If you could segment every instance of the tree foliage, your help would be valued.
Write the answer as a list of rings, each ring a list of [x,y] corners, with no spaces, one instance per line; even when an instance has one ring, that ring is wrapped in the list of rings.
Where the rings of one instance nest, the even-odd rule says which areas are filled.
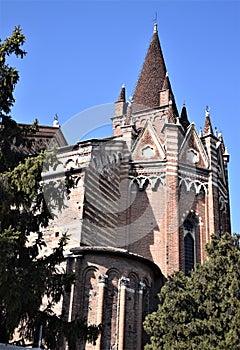
[[[221,238],[213,234],[211,243],[206,247],[208,258],[202,265],[197,265],[189,277],[185,276],[182,272],[177,272],[171,275],[159,295],[160,303],[157,311],[147,316],[144,324],[144,328],[150,336],[150,344],[146,345],[145,349],[163,350],[200,349],[217,350],[240,349],[240,236],[226,233]]]
[[[15,102],[13,94],[16,85],[19,79],[19,74],[17,70],[7,64],[7,57],[11,55],[22,58],[27,54],[21,47],[26,39],[18,26],[13,32],[11,36],[0,42],[0,196],[0,332],[0,342],[9,342],[17,328],[24,344],[26,339],[31,340],[38,336],[39,326],[43,325],[43,336],[46,347],[52,350],[58,348],[58,340],[63,334],[69,341],[73,350],[75,346],[75,340],[83,339],[94,342],[98,336],[100,328],[96,326],[89,326],[82,320],[67,322],[63,315],[58,316],[54,312],[54,307],[61,299],[62,295],[70,290],[73,277],[68,275],[59,266],[64,260],[64,248],[67,242],[67,236],[63,235],[57,247],[47,256],[39,256],[41,250],[45,243],[42,233],[43,228],[47,227],[51,218],[44,196],[44,191],[41,174],[44,165],[55,167],[57,163],[56,157],[41,149],[36,153],[32,153],[32,142],[38,127],[37,120],[30,126],[18,125],[10,116],[11,108]],[[61,197],[57,197],[57,205],[61,207]],[[43,304],[43,296],[47,302]],[[35,239],[31,239],[34,233]]]

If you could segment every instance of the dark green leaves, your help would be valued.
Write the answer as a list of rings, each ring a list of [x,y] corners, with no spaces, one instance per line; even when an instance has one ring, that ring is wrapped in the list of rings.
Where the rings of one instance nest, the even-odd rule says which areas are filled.
[[[145,330],[149,333],[151,341],[146,347],[146,349],[169,349],[173,350],[186,349],[207,349],[214,350],[240,349],[240,254],[239,235],[224,234],[221,238],[216,235],[212,236],[212,241],[206,248],[208,254],[208,258],[202,265],[198,265],[188,278],[181,271],[170,276],[168,281],[159,294],[160,304],[158,310],[147,317],[144,323]]]
[[[25,36],[21,33],[21,29],[18,25],[14,30],[11,36],[6,38],[4,42],[0,46],[0,116],[3,114],[9,114],[12,107],[15,101],[14,96],[13,98],[13,93],[15,86],[19,79],[19,75],[17,70],[13,67],[9,67],[6,63],[6,56],[9,56],[13,54],[17,57],[23,58],[27,53],[23,50],[21,48],[25,41]]]
[[[47,184],[42,181],[42,169],[50,167],[54,169],[58,163],[56,155],[34,147],[34,137],[38,127],[37,120],[30,126],[18,125],[9,114],[14,101],[13,91],[19,78],[18,72],[14,67],[10,67],[6,61],[8,56],[13,55],[22,58],[27,54],[21,47],[25,43],[25,38],[21,31],[20,27],[16,27],[11,36],[3,42],[0,41],[0,343],[8,342],[17,329],[21,338],[19,343],[24,344],[25,339],[34,341],[38,337],[39,327],[43,325],[43,341],[47,348],[53,350],[59,348],[59,342],[64,336],[69,339],[70,349],[74,349],[76,342],[84,339],[94,343],[101,329],[97,326],[90,326],[80,319],[68,322],[63,315],[54,313],[55,308],[65,293],[69,293],[75,277],[73,274],[66,274],[64,267],[64,252],[68,239],[67,235],[63,234],[55,248],[51,250],[45,255],[41,252],[46,245],[43,233],[43,229],[47,227],[52,216],[49,211],[54,206],[61,210],[64,200],[66,184],[68,193],[72,184],[71,175],[67,176],[62,186],[58,186],[58,191],[54,191],[54,185],[46,188]],[[46,194],[49,203],[45,203]]]

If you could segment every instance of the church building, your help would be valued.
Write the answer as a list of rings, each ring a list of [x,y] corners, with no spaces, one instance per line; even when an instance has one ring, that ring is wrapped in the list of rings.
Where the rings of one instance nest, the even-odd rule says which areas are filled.
[[[229,155],[225,146],[222,134],[213,132],[209,111],[207,108],[203,129],[199,133],[189,119],[185,104],[179,114],[161,48],[156,23],[150,43],[131,102],[126,100],[125,87],[121,87],[119,95],[115,103],[115,112],[112,118],[113,136],[101,139],[92,139],[58,148],[59,165],[56,170],[45,174],[45,181],[53,180],[60,184],[67,172],[75,184],[66,200],[65,209],[57,215],[45,233],[50,246],[57,241],[64,231],[70,235],[69,248],[66,254],[67,270],[76,274],[76,280],[71,291],[65,298],[63,306],[69,321],[78,316],[85,317],[90,324],[104,324],[103,332],[95,345],[82,343],[77,346],[79,350],[104,350],[108,349],[123,350],[142,350],[147,339],[142,327],[142,323],[146,315],[156,309],[158,300],[157,295],[170,273],[181,270],[188,275],[196,263],[202,263],[206,256],[204,246],[209,241],[212,233],[221,234],[230,230],[230,218],[228,176]],[[62,349],[67,349],[67,345],[63,345]]]

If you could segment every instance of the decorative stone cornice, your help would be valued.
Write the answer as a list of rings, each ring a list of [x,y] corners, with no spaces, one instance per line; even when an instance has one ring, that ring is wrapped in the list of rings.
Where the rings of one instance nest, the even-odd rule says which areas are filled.
[[[205,182],[205,183],[198,180],[189,178],[187,177],[183,177],[179,176],[179,187],[184,183],[186,187],[186,190],[189,191],[192,189],[194,189],[197,195],[198,194],[199,194],[201,190],[203,190],[206,196],[208,193],[208,183]]]
[[[208,178],[208,174],[204,175],[202,175],[198,173],[197,172],[195,167],[195,171],[190,172],[190,171],[179,170],[180,177],[184,178],[188,177],[186,178],[193,178],[191,179],[207,182]]]
[[[148,175],[153,175],[151,174],[161,176],[165,174],[165,168],[161,171],[158,169],[149,168],[143,167],[145,168],[139,169],[132,171],[133,175],[135,173],[137,175],[143,175],[147,174]]]
[[[129,176],[130,180],[131,180],[131,184],[135,182],[136,183],[138,184],[140,190],[143,190],[145,185],[149,183],[150,184],[152,189],[155,189],[157,185],[157,184],[161,183],[164,187],[166,184],[166,175],[164,174],[160,174],[162,175],[153,175],[145,176],[141,175],[135,176]]]

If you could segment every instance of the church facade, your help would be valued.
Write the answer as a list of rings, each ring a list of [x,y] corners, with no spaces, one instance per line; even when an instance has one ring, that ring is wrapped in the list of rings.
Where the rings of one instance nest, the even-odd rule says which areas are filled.
[[[61,163],[55,171],[46,175],[46,182],[53,178],[60,183],[67,171],[75,184],[66,200],[65,210],[58,214],[45,233],[50,246],[56,242],[64,231],[70,234],[69,250],[66,255],[67,271],[76,273],[76,281],[63,303],[64,310],[69,321],[78,316],[85,317],[89,323],[105,325],[96,345],[86,344],[79,344],[78,349],[114,349],[123,350],[142,349],[147,338],[142,329],[142,323],[145,316],[157,307],[157,294],[171,272],[181,270],[188,274],[196,263],[202,263],[206,256],[204,248],[212,233],[221,234],[230,230],[230,218],[228,176],[229,155],[225,146],[222,135],[214,133],[211,123],[209,110],[207,108],[203,129],[199,134],[188,118],[186,106],[178,113],[159,40],[157,28],[155,23],[153,34],[131,103],[126,101],[125,86],[121,88],[119,96],[115,104],[115,112],[112,118],[113,136],[106,138],[83,141],[71,146],[59,147],[58,156]]]

